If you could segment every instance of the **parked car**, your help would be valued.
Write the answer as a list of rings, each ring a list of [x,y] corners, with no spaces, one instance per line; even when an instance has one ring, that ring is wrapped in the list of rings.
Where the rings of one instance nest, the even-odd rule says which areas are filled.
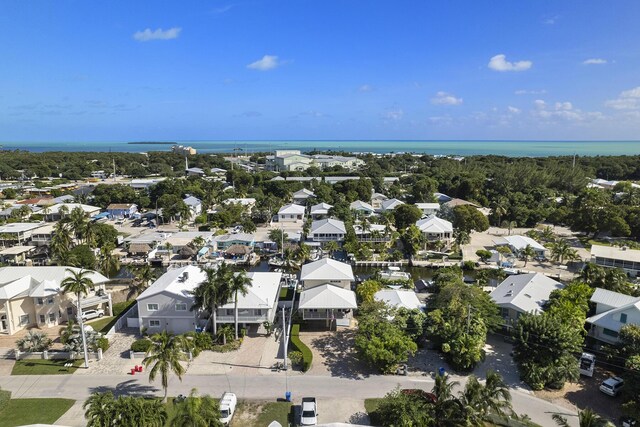
[[[620,392],[624,385],[624,382],[622,378],[615,376],[607,379],[602,382],[599,388],[600,391],[610,396],[617,396]]]
[[[317,415],[318,417],[316,398],[314,397],[306,397],[302,399],[301,412],[301,425],[306,426],[312,426],[317,425]]]
[[[82,316],[82,320],[88,320],[96,318],[100,318],[104,316],[104,310],[100,309],[92,309],[84,311],[83,310]]]
[[[228,426],[235,412],[237,402],[237,398],[235,394],[230,392],[225,392],[222,396],[220,400],[220,422]]]

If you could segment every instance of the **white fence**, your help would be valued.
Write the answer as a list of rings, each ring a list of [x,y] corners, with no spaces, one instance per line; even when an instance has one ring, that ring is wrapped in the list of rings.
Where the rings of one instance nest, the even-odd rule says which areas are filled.
[[[14,350],[14,356],[15,360],[33,359],[52,360],[74,360],[83,358],[82,352],[47,351],[41,352],[22,352],[18,350]],[[102,349],[98,349],[98,352],[88,352],[89,359],[102,360]]]
[[[138,319],[138,307],[136,302],[123,314],[122,314],[114,325],[105,335],[107,338],[111,338],[114,334],[124,328],[129,327],[128,319],[133,318]]]

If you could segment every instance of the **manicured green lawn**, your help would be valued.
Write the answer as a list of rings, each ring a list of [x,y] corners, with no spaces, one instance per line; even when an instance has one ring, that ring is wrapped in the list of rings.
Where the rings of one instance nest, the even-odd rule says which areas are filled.
[[[73,361],[73,366],[69,367],[65,367],[64,364],[70,361],[66,360],[54,360],[32,359],[25,359],[16,361],[12,370],[11,375],[61,375],[74,373],[83,362],[80,360]]]
[[[103,317],[92,321],[88,321],[86,324],[92,327],[95,331],[99,332],[104,333],[108,332],[111,327],[115,324],[119,317],[111,316],[105,316]]]
[[[64,414],[75,402],[75,400],[54,398],[42,398],[40,399],[11,399],[3,410],[0,410],[0,424],[4,427],[9,427],[33,424],[52,424]]]
[[[239,402],[231,423],[231,427],[263,427],[268,426],[273,420],[277,421],[284,426],[288,425],[289,415],[291,411],[292,402],[244,402]]]

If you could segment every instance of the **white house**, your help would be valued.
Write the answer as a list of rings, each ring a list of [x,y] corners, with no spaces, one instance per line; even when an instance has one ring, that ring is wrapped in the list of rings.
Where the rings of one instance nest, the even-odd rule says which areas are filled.
[[[591,250],[591,261],[597,265],[608,268],[622,268],[626,273],[632,277],[636,277],[640,275],[640,250],[635,250],[624,247],[622,248],[610,246],[592,245]]]
[[[128,218],[135,214],[138,210],[137,204],[132,203],[113,203],[108,206],[106,210],[112,218]]]
[[[510,327],[515,323],[521,314],[526,313],[538,314],[542,312],[543,306],[547,302],[552,291],[564,288],[564,285],[540,273],[529,273],[531,274],[513,275],[508,277],[495,288],[490,294],[491,299],[500,307],[502,316],[505,322],[505,326]]]
[[[300,205],[305,205],[307,204],[309,199],[314,198],[315,198],[315,194],[310,190],[304,188],[294,193],[293,192],[292,200],[293,198],[293,203]]]
[[[190,212],[189,219],[193,219],[202,213],[202,204],[201,200],[193,196],[189,196],[182,200],[187,206]]]
[[[426,218],[421,219],[416,222],[416,226],[421,232],[427,241],[431,242],[438,241],[442,241],[448,244],[453,240],[453,227],[452,223],[444,219],[432,215]]]
[[[382,202],[380,207],[379,212],[387,212],[395,210],[399,206],[404,204],[405,203],[395,198],[391,199],[388,199]]]
[[[100,207],[93,206],[77,203],[60,203],[52,206],[46,209],[43,209],[44,217],[45,221],[51,222],[60,220],[64,216],[69,215],[73,210],[77,209],[81,209],[86,217],[92,217],[100,213],[101,209]]]
[[[309,240],[316,242],[325,242],[332,241],[341,242],[344,240],[346,233],[344,222],[334,219],[323,219],[321,220],[313,221],[308,236]]]
[[[423,216],[427,216],[436,215],[440,210],[440,204],[438,203],[415,203],[415,206],[422,211],[423,215]]]
[[[410,310],[421,310],[424,308],[424,304],[420,302],[416,294],[413,290],[405,290],[383,289],[374,294],[374,300],[381,301],[394,308],[404,308]]]
[[[596,288],[590,300],[596,306],[594,315],[586,319],[587,323],[591,324],[589,335],[599,340],[610,344],[614,344],[618,343],[618,336],[621,328],[627,324],[633,324],[640,325],[640,297],[634,297],[599,288]]]
[[[382,203],[390,198],[387,197],[387,196],[381,193],[375,193],[375,191],[372,195],[371,200],[371,206],[377,211],[381,209],[382,207]]]
[[[304,221],[305,207],[300,205],[294,204],[288,204],[281,207],[278,212],[277,216],[278,218],[278,222],[291,222]]]
[[[517,235],[511,236],[505,236],[494,240],[495,246],[508,246],[514,254],[519,256],[526,247],[529,246],[534,250],[536,256],[544,257],[546,252],[546,248],[536,241],[527,236]]]
[[[311,218],[315,220],[324,218],[325,217],[329,214],[329,211],[333,206],[326,203],[321,203],[311,206],[309,214],[311,215]]]
[[[25,244],[30,241],[33,235],[36,234],[39,229],[43,228],[47,224],[41,223],[9,223],[4,225],[0,225],[0,242],[6,246],[10,246],[16,243],[21,244]]]
[[[350,209],[354,211],[358,214],[364,215],[365,216],[369,216],[375,213],[375,209],[374,208],[371,204],[358,200],[356,200],[350,204]]]

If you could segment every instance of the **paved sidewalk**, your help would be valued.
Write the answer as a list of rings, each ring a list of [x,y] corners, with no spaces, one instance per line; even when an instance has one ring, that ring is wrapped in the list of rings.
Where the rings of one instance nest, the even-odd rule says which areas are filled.
[[[76,401],[76,403],[61,417],[53,424],[57,426],[74,427],[85,427],[87,423],[84,416],[83,401]]]

